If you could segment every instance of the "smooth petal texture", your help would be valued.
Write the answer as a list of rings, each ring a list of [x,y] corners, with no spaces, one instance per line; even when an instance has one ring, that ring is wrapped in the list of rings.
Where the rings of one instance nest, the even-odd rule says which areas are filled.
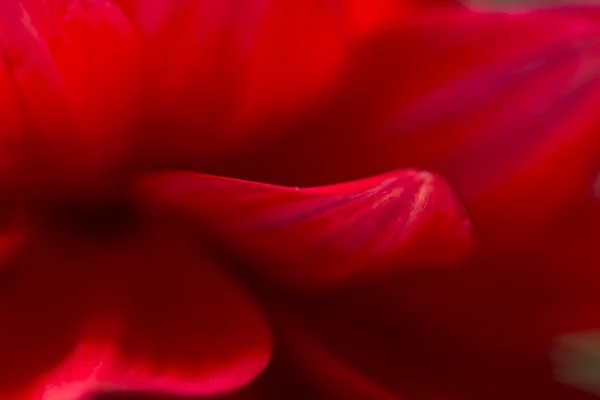
[[[326,103],[337,88],[357,46],[369,38],[406,20],[411,13],[453,2],[376,0],[367,3],[350,0],[251,0],[242,2],[206,0],[195,1],[185,0],[170,1],[116,0],[146,38],[148,74],[147,79],[148,90],[138,149],[141,158],[152,165],[209,170],[235,157],[240,151],[258,146],[264,141],[280,134],[264,127],[276,122],[289,121]]]
[[[250,127],[264,124],[273,118],[280,119],[295,115],[299,109],[305,109],[314,106],[336,81],[350,43],[342,36],[342,29],[334,11],[321,0],[295,1],[276,0],[271,1],[250,48],[249,61],[243,76],[241,93],[233,116],[235,130],[247,132]]]
[[[90,180],[103,178],[120,163],[128,140],[127,130],[131,128],[133,112],[139,93],[140,52],[133,30],[118,8],[107,1],[97,0],[68,0],[58,1],[36,0],[9,0],[0,4],[0,50],[4,56],[0,69],[0,101],[3,105],[2,146],[2,153],[7,153],[1,182],[3,190],[23,190],[55,194],[66,189],[71,192],[74,184],[80,192],[90,188],[85,185]]]
[[[222,266],[200,259],[190,243],[179,243],[164,237],[175,233],[167,231],[158,235],[154,241],[144,241],[136,250],[131,261],[124,265],[146,265],[142,275],[138,272],[131,275],[128,282],[123,280],[124,302],[120,307],[123,312],[121,329],[118,333],[117,342],[126,361],[135,363],[138,369],[123,379],[122,385],[129,388],[164,391],[178,394],[197,395],[218,394],[239,388],[254,379],[268,363],[272,344],[268,324],[257,303],[233,277],[227,275]],[[154,248],[150,256],[147,252],[147,248]],[[157,379],[147,380],[155,374]]]
[[[351,37],[355,36],[362,37],[371,35],[397,26],[405,20],[409,18],[415,13],[441,9],[460,8],[461,6],[460,2],[449,0],[422,0],[406,1],[384,0],[375,0],[367,2],[360,0],[328,0],[339,11],[344,23],[344,29],[347,35]]]
[[[436,369],[451,367],[453,360],[445,360],[442,353],[426,374],[422,368],[436,349],[429,349],[412,342],[413,326],[407,326],[403,329],[382,325],[377,312],[372,320],[362,314],[363,308],[356,309],[359,320],[352,322],[352,306],[360,305],[360,300],[350,302],[346,308],[338,308],[339,315],[328,317],[336,319],[334,324],[328,324],[326,320],[331,310],[326,296],[320,299],[311,299],[306,303],[313,303],[309,307],[321,304],[324,308],[324,312],[316,312],[312,317],[303,318],[294,311],[287,310],[278,314],[277,318],[280,334],[281,352],[285,353],[294,363],[288,365],[303,382],[321,399],[331,399],[348,400],[359,398],[378,400],[397,400],[412,399],[435,400],[462,400],[466,394],[456,390],[461,387],[458,381],[454,384],[435,374]],[[349,327],[353,333],[333,338]],[[359,349],[351,349],[355,344],[361,344]],[[331,339],[339,343],[331,346]],[[312,324],[322,323],[320,327]],[[378,331],[382,327],[386,331]]]
[[[600,284],[600,271],[598,267],[598,244],[600,240],[600,205],[597,199],[588,199],[575,205],[566,216],[556,225],[552,227],[552,240],[548,242],[548,246],[544,254],[547,260],[544,273],[544,280],[549,287],[548,292],[553,291],[555,299],[561,310],[556,321],[557,333],[561,335],[566,335],[600,328],[600,322],[597,317],[600,312],[600,294],[597,289]]]
[[[352,399],[353,390],[368,390],[375,396],[408,399],[440,400],[445,399],[467,400],[519,398],[528,399],[541,398],[555,400],[592,400],[594,396],[556,381],[552,353],[557,336],[564,334],[567,327],[576,332],[599,324],[596,305],[571,302],[564,308],[562,293],[558,295],[549,282],[551,275],[542,273],[544,264],[532,258],[505,257],[495,265],[506,267],[504,271],[494,270],[491,260],[479,260],[468,268],[439,271],[413,271],[400,278],[346,289],[317,297],[297,299],[295,305],[279,302],[292,324],[278,321],[282,337],[281,346],[298,360],[297,368],[317,392],[328,394],[324,398]],[[583,311],[587,319],[581,319]]]
[[[292,286],[310,288],[325,287],[345,281],[350,278],[360,278],[400,270],[408,264],[456,262],[468,255],[472,247],[470,220],[458,198],[440,177],[424,171],[405,170],[357,181],[322,187],[304,189],[281,187],[185,172],[171,172],[150,176],[142,186],[143,194],[155,198],[158,207],[168,207],[195,220],[238,253],[245,260],[250,260],[260,274]]]
[[[355,286],[319,297],[297,299],[295,307],[280,303],[284,323],[279,322],[280,331],[288,332],[281,344],[299,360],[303,371],[315,388],[330,394],[326,398],[352,399],[344,390],[352,390],[352,386],[336,384],[345,374],[354,373],[361,377],[353,382],[369,381],[371,388],[383,389],[401,398],[478,400],[511,398],[565,400],[591,400],[598,397],[588,392],[597,390],[595,373],[582,378],[581,363],[586,362],[590,370],[597,367],[597,358],[590,354],[573,354],[564,342],[570,337],[596,331],[600,329],[600,277],[597,266],[597,249],[600,236],[600,206],[588,199],[572,207],[568,215],[554,226],[548,226],[550,239],[545,249],[526,253],[502,252],[479,254],[461,269],[407,271],[401,278]],[[336,361],[336,367],[318,371],[316,366]],[[587,347],[597,346],[598,338],[597,334],[588,339]],[[556,359],[558,350],[563,358],[566,350],[569,360]]]
[[[318,394],[321,399],[329,398],[342,399],[361,398],[377,400],[400,400],[401,398],[383,388],[366,376],[356,371],[349,365],[338,359],[312,338],[291,322],[289,317],[282,317],[284,321],[281,345],[299,365],[297,374],[304,377],[305,381],[314,388],[314,393]]]
[[[595,108],[600,98],[599,60],[600,50],[600,28],[593,14],[542,13],[513,16],[462,12],[419,15],[394,30],[383,32],[360,47],[346,69],[340,84],[324,106],[287,125],[273,124],[271,129],[284,133],[269,145],[264,145],[218,173],[254,180],[291,185],[314,185],[358,178],[398,168],[418,167],[440,172],[463,196],[481,232],[482,242],[502,247],[520,246],[532,237],[542,237],[536,229],[572,200],[584,194],[600,157],[599,118]]]
[[[339,20],[331,6],[322,0],[293,1],[271,0],[252,0],[244,2],[204,0],[196,1],[118,1],[146,38],[148,72],[147,77],[148,93],[138,151],[153,165],[159,164],[204,166],[235,153],[250,142],[261,139],[248,136],[250,126],[261,125],[272,118],[285,118],[299,109],[310,108],[337,77],[345,49]]]
[[[314,393],[308,392],[306,387],[299,382],[295,377],[291,376],[288,366],[288,360],[281,357],[276,352],[272,360],[264,371],[254,380],[249,385],[238,391],[225,395],[193,397],[193,399],[230,400],[278,400],[282,399],[299,400],[314,399]],[[160,395],[148,393],[121,393],[115,392],[100,395],[94,398],[94,400],[179,400],[190,399],[190,397],[186,397],[167,395]]]
[[[0,392],[3,398],[18,400],[78,400],[98,390],[148,391],[181,395],[216,395],[239,388],[254,379],[269,361],[272,342],[268,324],[258,305],[239,283],[204,255],[188,245],[171,230],[161,224],[162,231],[157,226],[125,242],[108,246],[78,244],[67,248],[66,243],[46,238],[45,243],[27,249],[6,278],[11,279],[3,289],[0,301],[0,333],[2,358],[13,361],[9,367],[0,370]]]
[[[77,341],[77,334],[85,315],[83,303],[86,297],[81,284],[87,280],[81,276],[81,269],[75,269],[72,273],[64,269],[61,264],[72,261],[66,257],[59,261],[51,256],[55,255],[44,243],[34,242],[29,238],[21,249],[4,262],[1,272],[0,299],[0,355],[3,360],[11,360],[0,369],[0,397],[12,400],[31,399],[26,388],[40,376],[50,370],[66,356]]]

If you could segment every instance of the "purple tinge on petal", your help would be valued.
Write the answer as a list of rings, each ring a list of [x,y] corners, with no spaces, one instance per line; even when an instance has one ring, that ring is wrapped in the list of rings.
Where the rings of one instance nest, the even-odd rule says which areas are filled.
[[[448,262],[457,261],[470,252],[472,245],[470,220],[456,195],[443,179],[432,173],[413,170],[402,170],[361,180],[327,186],[303,189],[277,186],[186,172],[167,172],[150,176],[141,187],[145,195],[154,196],[156,205],[174,208],[198,221],[227,245],[258,268],[260,274],[292,286],[307,288],[328,286],[353,277],[364,277],[386,271],[395,271],[399,265]]]

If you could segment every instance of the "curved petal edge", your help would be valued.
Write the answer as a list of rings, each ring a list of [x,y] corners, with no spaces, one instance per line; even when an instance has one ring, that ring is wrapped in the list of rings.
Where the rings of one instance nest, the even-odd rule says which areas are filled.
[[[323,288],[355,278],[361,278],[395,271],[407,265],[437,264],[458,261],[470,253],[473,243],[470,220],[459,198],[444,180],[436,174],[415,170],[400,170],[369,178],[327,186],[308,188],[284,187],[187,172],[165,172],[149,176],[141,186],[143,196],[149,196],[154,206],[170,208],[186,215],[216,236],[238,255],[249,261],[260,275],[296,288]]]

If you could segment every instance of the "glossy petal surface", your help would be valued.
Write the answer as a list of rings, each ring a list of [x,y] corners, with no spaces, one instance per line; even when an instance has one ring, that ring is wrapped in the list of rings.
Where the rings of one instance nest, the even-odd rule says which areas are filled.
[[[402,269],[406,264],[452,262],[460,260],[470,252],[472,244],[470,221],[458,198],[440,177],[427,172],[407,170],[336,185],[304,189],[281,187],[185,172],[164,173],[149,177],[142,190],[155,197],[158,204],[169,207],[196,220],[246,259],[251,261],[261,274],[293,286],[304,287],[328,286],[354,277],[359,278]]]

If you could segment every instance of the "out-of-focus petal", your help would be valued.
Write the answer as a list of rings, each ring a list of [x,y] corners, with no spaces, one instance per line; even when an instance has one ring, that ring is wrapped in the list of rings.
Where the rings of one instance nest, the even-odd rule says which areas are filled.
[[[302,298],[292,307],[283,306],[287,311],[283,316],[296,324],[279,324],[280,332],[289,332],[281,343],[300,360],[304,373],[318,389],[342,391],[347,385],[327,385],[340,377],[334,368],[316,372],[314,359],[319,349],[338,359],[346,368],[404,398],[455,398],[465,400],[520,398],[541,398],[553,400],[592,400],[597,389],[595,377],[581,376],[581,364],[597,369],[597,349],[600,325],[600,275],[596,264],[598,241],[600,237],[600,206],[589,198],[575,205],[559,223],[545,226],[550,231],[545,249],[529,252],[480,253],[461,269],[408,271],[399,278],[348,287],[316,298]],[[571,341],[588,334],[583,350],[574,355]],[[317,346],[311,351],[304,346]]]
[[[295,287],[315,288],[339,283],[351,278],[361,278],[399,270],[410,264],[454,262],[461,259],[470,252],[472,245],[470,221],[462,205],[452,190],[439,176],[424,171],[404,170],[366,179],[329,186],[304,189],[275,186],[187,172],[166,172],[148,177],[141,190],[153,197],[158,205],[172,209],[195,220],[238,252],[245,260],[250,259],[260,274]]]
[[[262,142],[282,132],[264,128],[274,121],[287,121],[328,103],[332,93],[344,83],[341,78],[354,61],[354,52],[361,43],[404,22],[420,11],[459,6],[455,1],[418,0],[412,1],[376,0],[369,2],[350,0],[249,0],[244,2],[205,0],[194,1],[186,0],[115,0],[146,37],[147,49],[147,83],[149,87],[138,147],[141,158],[154,165],[158,164],[203,169],[228,159],[247,147],[260,146]]]
[[[555,301],[558,305],[553,326],[554,340],[552,354],[556,379],[564,384],[598,396],[599,389],[596,371],[600,362],[597,356],[600,339],[600,322],[598,318],[600,311],[600,272],[598,268],[598,243],[600,243],[600,204],[596,201],[582,202],[572,209],[570,215],[559,225],[554,228],[554,240],[548,243],[546,253],[548,260],[545,279],[555,294]]]
[[[297,299],[293,306],[284,302],[279,303],[285,311],[282,322],[278,320],[282,347],[301,362],[296,366],[314,387],[328,393],[343,393],[359,382],[370,382],[369,387],[377,387],[402,398],[478,400],[482,398],[496,400],[511,398],[541,398],[553,400],[592,400],[591,395],[558,382],[555,378],[551,351],[557,335],[564,333],[565,321],[570,319],[570,327],[575,331],[600,325],[596,304],[571,303],[564,309],[563,296],[555,291],[560,287],[550,274],[544,274],[544,263],[531,257],[505,257],[500,260],[480,259],[465,269],[412,271],[398,278],[343,289],[316,297]],[[330,382],[343,382],[343,374],[355,373],[360,379],[336,385]],[[319,369],[316,365],[334,363],[335,367]],[[583,310],[588,314],[584,325],[580,317]]]
[[[169,1],[122,0],[117,2],[147,38],[147,82],[149,89],[138,148],[141,157],[154,164],[201,169],[223,162],[249,146],[260,146],[263,141],[283,133],[264,128],[275,121],[287,121],[328,104],[332,93],[342,84],[346,69],[354,62],[353,54],[361,43],[403,22],[412,10],[434,8],[433,2],[421,1],[402,2],[387,0],[360,2],[352,0],[251,0],[243,2],[206,0],[194,1],[185,0]]]
[[[273,118],[283,118],[313,105],[331,85],[338,75],[345,48],[340,27],[341,23],[332,6],[323,0],[290,1],[276,0],[225,1],[203,0],[197,1],[120,1],[127,15],[136,23],[147,40],[148,90],[144,126],[140,133],[140,152],[152,162],[191,163],[197,166],[233,153],[257,138],[249,137],[248,126],[255,126]]]
[[[519,245],[527,243],[534,227],[540,226],[558,209],[583,193],[600,157],[599,119],[596,107],[600,98],[600,26],[595,18],[555,12],[514,16],[467,13],[453,13],[416,17],[396,30],[384,32],[364,45],[345,72],[342,83],[326,105],[288,125],[273,124],[272,129],[285,133],[269,145],[264,144],[229,168],[218,172],[246,179],[293,185],[313,185],[352,179],[398,168],[417,167],[439,171],[463,195],[485,243],[489,237],[501,245]]]
[[[600,323],[596,316],[600,311],[600,294],[597,289],[600,285],[600,271],[598,267],[598,243],[600,243],[600,203],[588,200],[575,204],[568,214],[556,224],[547,228],[551,231],[551,236],[543,253],[547,261],[545,267],[545,279],[551,290],[555,293],[556,301],[561,307],[562,313],[558,313],[557,324],[558,333],[566,334],[572,331],[580,331],[586,329],[600,329]]]
[[[7,155],[3,160],[2,182],[37,190],[59,192],[76,184],[80,192],[90,180],[101,178],[122,159],[134,110],[137,105],[140,58],[139,48],[133,29],[117,7],[106,1],[96,0],[85,1],[75,0],[54,1],[40,0],[4,1],[0,7],[0,47],[3,57],[0,67],[0,98],[3,105],[1,134],[2,140],[1,151]]]
[[[12,212],[12,210],[0,210],[0,276],[5,269],[9,269],[14,256],[18,255],[19,251],[26,245],[31,233],[28,224],[20,218],[16,217]]]
[[[323,0],[295,1],[273,0],[266,11],[254,38],[250,44],[248,64],[244,71],[241,83],[242,87],[234,112],[234,129],[246,133],[249,127],[265,123],[273,118],[280,119],[294,115],[300,110],[312,107],[319,102],[340,73],[349,43],[344,40],[341,22],[337,20],[335,12]]]
[[[290,372],[294,371],[293,365],[287,365],[288,360],[278,356],[276,351],[273,359],[262,373],[253,381],[242,389],[226,395],[191,397],[196,400],[278,400],[284,399],[297,400],[315,399],[312,388],[308,388],[296,379]],[[114,392],[112,393],[106,393],[93,398],[95,400],[190,400],[190,397],[186,397],[169,395],[163,395],[148,393],[124,393]]]
[[[452,0],[422,0],[406,1],[384,0],[375,0],[367,2],[360,0],[327,0],[339,10],[341,16],[344,24],[344,31],[352,37],[354,36],[363,37],[395,27],[416,12],[420,12],[431,11],[438,12],[440,8],[443,10],[453,7],[457,8],[461,6],[460,2]]]
[[[325,312],[317,312],[315,318],[304,319],[289,310],[278,315],[281,351],[294,361],[288,365],[302,381],[323,399],[333,398],[343,400],[358,398],[385,400],[419,399],[434,400],[463,400],[472,397],[465,397],[466,393],[459,390],[462,383],[448,381],[445,377],[436,375],[434,371],[442,365],[441,369],[451,367],[452,360],[439,359],[433,362],[430,370],[424,373],[423,363],[430,362],[430,355],[422,354],[436,351],[411,343],[411,338],[415,333],[412,326],[408,326],[403,330],[391,325],[387,326],[391,331],[378,333],[377,329],[382,329],[381,321],[375,323],[371,326],[361,326],[364,322],[373,323],[370,319],[364,319],[363,309],[358,309],[359,320],[352,322],[352,308],[339,308],[340,315],[336,316],[334,324],[327,324],[324,319],[333,309],[326,299],[323,304]],[[337,345],[331,345],[331,340],[346,328],[352,328],[353,334],[347,334],[339,338]],[[319,300],[310,299],[313,306],[318,306]],[[352,349],[353,344],[360,344],[362,348]],[[316,329],[314,324],[324,323]]]
[[[77,281],[82,275],[83,269],[68,270],[62,266],[73,261],[66,256],[59,260],[52,257],[55,253],[51,249],[51,240],[44,244],[28,238],[19,251],[13,253],[0,272],[0,355],[5,361],[0,369],[0,397],[7,399],[28,399],[26,388],[40,376],[45,373],[69,353],[77,339],[77,335],[84,312],[85,294],[82,283],[88,280]]]
[[[48,240],[42,248],[33,249],[13,270],[17,283],[7,281],[0,300],[0,340],[3,359],[11,361],[10,368],[0,368],[0,388],[3,398],[18,400],[81,400],[91,393],[104,390],[145,391],[177,395],[215,395],[234,390],[253,380],[269,362],[271,349],[271,336],[268,324],[257,303],[235,279],[183,240],[178,240],[173,230],[156,225],[152,233],[146,233],[128,242],[114,245],[71,248],[60,242]]]

